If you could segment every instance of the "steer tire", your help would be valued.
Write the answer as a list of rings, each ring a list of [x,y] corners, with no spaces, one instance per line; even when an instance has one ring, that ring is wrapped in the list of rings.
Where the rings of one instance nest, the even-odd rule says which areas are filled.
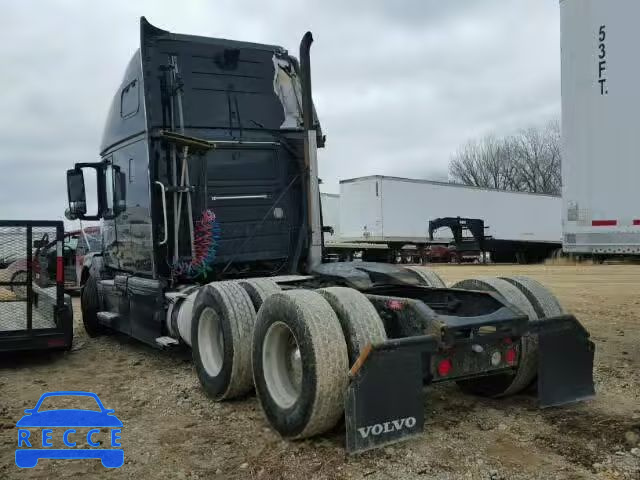
[[[506,373],[458,381],[457,383],[464,391],[478,395],[493,397],[503,397],[516,394],[526,389],[536,377],[538,365],[538,340],[537,335],[527,334],[522,337],[519,343],[519,360],[517,370],[513,373]],[[536,320],[538,315],[534,307],[525,294],[514,285],[501,278],[484,277],[460,281],[451,287],[467,290],[473,290],[488,291],[496,293],[528,316],[530,320]]]
[[[192,317],[191,337],[192,355],[197,375],[206,394],[214,400],[219,401],[241,396],[249,392],[252,387],[251,360],[251,342],[256,315],[250,296],[237,282],[223,281],[204,285],[199,291],[194,301]]]
[[[272,280],[267,278],[259,278],[253,279],[241,280],[237,282],[248,294],[253,304],[256,313],[268,296],[269,296],[282,290],[279,285]]]
[[[256,391],[262,409],[270,425],[285,438],[306,438],[329,430],[334,427],[343,416],[345,395],[347,390],[349,361],[347,347],[339,320],[330,305],[319,293],[309,290],[290,290],[270,295],[259,310],[253,341],[253,373]],[[288,355],[291,351],[297,354],[299,368],[297,386],[286,366]],[[283,336],[287,341],[275,341]]]
[[[362,351],[368,344],[375,344],[384,342],[387,338],[384,325],[377,311],[367,297],[355,289],[344,287],[330,287],[316,290],[329,303],[339,319],[348,349],[350,365],[354,364]]]
[[[558,300],[548,289],[539,282],[528,277],[520,276],[515,276],[511,277],[499,277],[513,285],[517,288],[525,295],[532,305],[536,312],[538,318],[551,317],[561,315],[565,312]]]
[[[444,282],[438,274],[432,270],[427,269],[423,267],[415,266],[407,266],[403,268],[411,271],[417,275],[424,284],[430,287],[437,288],[446,288],[446,284]]]
[[[100,310],[100,306],[97,285],[97,281],[94,276],[89,276],[85,284],[82,289],[81,296],[81,308],[83,324],[86,332],[89,337],[97,337],[101,335],[105,332],[105,327],[98,322],[97,314]]]

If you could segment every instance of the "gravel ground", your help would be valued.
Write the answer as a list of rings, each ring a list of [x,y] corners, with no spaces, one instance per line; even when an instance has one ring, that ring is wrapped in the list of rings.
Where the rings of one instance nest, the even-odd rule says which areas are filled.
[[[0,478],[64,478],[81,475],[85,478],[260,478],[314,478],[545,479],[640,479],[640,267],[631,265],[527,266],[474,266],[435,266],[447,284],[478,275],[528,275],[546,284],[589,330],[597,346],[596,363],[597,398],[576,406],[538,410],[535,398],[524,396],[492,401],[463,394],[454,385],[428,388],[426,398],[427,427],[422,435],[404,443],[352,457],[344,454],[342,428],[317,439],[292,442],[283,441],[267,427],[255,397],[219,404],[209,401],[200,390],[189,355],[156,351],[117,335],[91,339],[85,336],[76,307],[76,336],[73,351],[66,353],[0,359]],[[54,390],[86,390],[96,392],[108,408],[113,408],[123,423],[124,466],[118,470],[105,470],[98,461],[61,461],[43,460],[32,470],[17,470],[13,459],[17,433],[14,425],[26,408],[31,408],[43,392]]]

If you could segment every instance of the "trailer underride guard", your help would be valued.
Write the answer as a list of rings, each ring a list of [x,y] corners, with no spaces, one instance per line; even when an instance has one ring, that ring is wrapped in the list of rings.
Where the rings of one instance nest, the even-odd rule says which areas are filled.
[[[421,433],[424,425],[424,384],[455,381],[468,393],[497,397],[518,393],[536,383],[541,406],[559,405],[588,398],[594,394],[592,374],[594,347],[582,325],[540,284],[524,277],[468,279],[447,288],[438,275],[425,269],[364,262],[324,263],[316,149],[326,142],[313,107],[310,70],[311,33],[305,34],[300,46],[300,62],[281,47],[175,34],[154,27],[141,19],[141,46],[130,62],[109,113],[98,163],[78,163],[67,174],[70,219],[102,220],[103,251],[94,257],[81,299],[84,325],[89,335],[96,336],[107,330],[117,331],[157,347],[190,346],[198,377],[207,395],[218,401],[246,395],[254,388],[269,424],[285,438],[305,438],[328,431],[345,418],[347,451],[358,452]],[[89,213],[84,174],[95,170],[96,209]]]

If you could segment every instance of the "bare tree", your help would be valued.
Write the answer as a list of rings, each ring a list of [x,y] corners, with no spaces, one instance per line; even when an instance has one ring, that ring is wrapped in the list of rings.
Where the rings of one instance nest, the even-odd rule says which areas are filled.
[[[561,189],[560,156],[560,131],[559,122],[553,121],[542,127],[530,127],[522,130],[511,136],[500,138],[490,135],[476,141],[470,141],[453,155],[449,167],[450,179],[454,182],[486,188],[491,188],[539,193],[559,194]]]

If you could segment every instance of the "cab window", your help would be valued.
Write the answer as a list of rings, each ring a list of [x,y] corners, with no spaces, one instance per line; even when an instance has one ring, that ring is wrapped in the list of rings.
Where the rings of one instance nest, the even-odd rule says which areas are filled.
[[[138,112],[139,106],[139,95],[138,80],[135,79],[124,87],[121,93],[121,118],[127,118],[133,116]]]

